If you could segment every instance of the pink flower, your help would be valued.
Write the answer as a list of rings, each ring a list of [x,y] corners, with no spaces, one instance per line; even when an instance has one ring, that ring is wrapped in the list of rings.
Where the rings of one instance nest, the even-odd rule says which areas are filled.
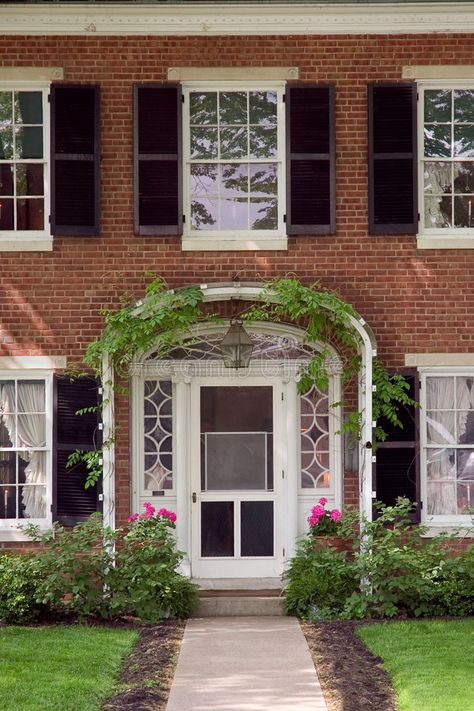
[[[171,522],[175,522],[177,517],[175,513],[165,508],[163,508],[158,511],[157,515],[160,516],[164,517],[171,521]]]
[[[323,497],[322,496],[319,500],[319,505],[320,503],[323,507],[327,502],[327,499]]]
[[[319,517],[324,516],[326,512],[324,508],[318,504],[311,509],[313,515],[317,517]]]
[[[147,518],[152,517],[155,512],[155,507],[149,502],[145,502],[144,504],[145,512],[144,516]]]
[[[336,509],[333,509],[330,513],[330,517],[333,521],[337,522],[341,520],[342,515],[340,511]]]
[[[129,518],[128,516],[128,522],[130,523],[138,519],[139,518],[139,514],[138,513],[134,513],[136,514],[132,514]]]

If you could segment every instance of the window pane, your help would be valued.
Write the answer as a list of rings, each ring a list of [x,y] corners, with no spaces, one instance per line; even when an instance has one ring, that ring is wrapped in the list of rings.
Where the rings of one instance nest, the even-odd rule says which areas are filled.
[[[472,410],[466,411],[461,410],[457,414],[457,444],[474,444],[474,413]]]
[[[465,156],[469,157],[474,155],[474,126],[472,125],[454,126],[454,139],[453,154],[456,156]]]
[[[274,164],[259,164],[250,166],[250,192],[255,195],[277,195],[277,166]]]
[[[451,122],[451,106],[452,94],[451,90],[426,90],[424,93],[425,122]]]
[[[16,486],[0,486],[0,518],[16,518],[16,504],[17,490]]]
[[[15,158],[32,159],[39,159],[43,158],[43,131],[42,127],[26,127],[15,129]]]
[[[274,524],[273,501],[247,501],[241,503],[241,557],[263,556],[269,557],[274,555]]]
[[[474,409],[474,402],[472,398],[474,397],[474,380],[472,377],[456,376],[456,406],[460,409],[467,409],[471,410]]]
[[[13,199],[2,199],[0,202],[0,230],[14,230],[14,203]]]
[[[441,412],[437,411],[427,411],[426,415],[427,429],[427,440],[429,444],[455,444],[454,421],[454,412],[446,411]]]
[[[16,484],[16,452],[0,452],[0,485]],[[0,500],[0,512],[4,502]],[[8,442],[1,446],[11,446]]]
[[[464,90],[457,90],[453,92],[454,100],[454,118],[455,122],[474,122],[474,91],[472,90],[462,89]]]
[[[218,228],[217,219],[218,212],[217,199],[206,198],[202,198],[199,200],[193,200],[191,204],[191,211],[192,229],[204,229],[206,230]]]
[[[43,124],[42,96],[42,92],[15,92],[15,114],[14,119],[16,124]]]
[[[266,433],[249,432],[229,433],[207,432],[204,437],[205,455],[205,490],[266,490],[267,474],[267,448]]]
[[[220,168],[221,182],[221,195],[228,197],[237,197],[242,195],[242,193],[248,194],[249,183],[248,185],[249,168],[248,164],[240,164],[222,164]]]
[[[5,126],[9,124],[11,125],[13,121],[12,106],[12,92],[6,91],[0,91],[0,128],[4,128]]]
[[[45,387],[43,382],[22,380],[18,382],[17,388],[18,408],[18,412],[45,412]]]
[[[426,157],[451,157],[451,127],[443,125],[438,126],[434,125],[430,125],[424,127],[424,153]]]
[[[275,91],[258,91],[249,93],[249,106],[250,110],[249,119],[250,124],[276,124],[277,120],[277,96]]]
[[[277,200],[250,199],[250,227],[254,230],[276,230],[278,226]]]
[[[191,129],[191,159],[216,159],[218,156],[218,149],[217,128],[204,128],[196,127]]]
[[[474,449],[457,449],[457,476],[458,480],[474,480]]]
[[[220,131],[220,157],[223,159],[241,158],[248,156],[248,147],[247,143],[248,139],[248,132],[247,128],[242,128],[222,128]]]
[[[172,425],[172,381],[148,380],[144,384],[144,477],[143,484],[145,489],[156,492],[172,488],[173,450]]]
[[[274,158],[277,154],[277,129],[272,127],[250,127],[250,158]]]
[[[429,449],[427,452],[427,476],[428,514],[455,514],[457,511],[456,492],[456,461],[455,450],[451,449]]]
[[[454,193],[474,193],[474,163],[470,162],[453,162],[454,178]]]
[[[455,227],[463,227],[465,228],[473,226],[473,217],[474,219],[473,208],[474,196],[461,196],[463,197],[456,196],[454,199],[454,219]]]
[[[247,123],[247,92],[221,92],[219,97],[220,101],[220,122],[222,125],[243,124]]]
[[[18,433],[18,446],[27,448],[44,447],[46,443],[45,438],[45,415],[39,414],[34,414],[30,415],[18,415],[18,425],[17,429]]]
[[[10,128],[0,128],[0,159],[13,159],[14,155],[13,146],[13,130]]]
[[[17,164],[16,169],[16,189],[17,195],[26,196],[39,195],[43,195],[44,186],[43,177],[43,165],[37,164]]]
[[[191,124],[206,125],[213,124],[217,124],[217,92],[206,92],[200,93],[194,92],[190,94],[190,118]]]
[[[17,202],[17,230],[44,230],[44,203],[43,199],[30,199],[19,199]]]
[[[427,409],[454,409],[455,405],[454,377],[430,377],[426,379],[427,389]]]
[[[452,167],[451,163],[443,162],[426,162],[424,166],[424,190],[426,194],[443,195],[441,194],[451,193],[452,189]],[[455,166],[462,166],[464,165],[456,162]]]
[[[448,196],[439,197],[425,198],[425,228],[444,228],[452,226],[452,198]]]
[[[19,518],[45,518],[46,516],[47,505],[46,496],[46,486],[19,486]]]
[[[213,164],[191,164],[191,195],[194,197],[202,197],[210,195],[217,195],[217,165]]]
[[[14,195],[14,181],[13,183],[14,169],[13,164],[0,164],[0,195]]]
[[[223,199],[221,202],[221,222],[220,226],[222,229],[235,230],[243,230],[248,229],[248,223],[249,219],[248,212],[248,203],[247,199],[237,199]]]
[[[457,490],[457,498],[458,514],[470,514],[474,508],[474,479],[470,480],[472,481],[466,482],[458,483]]]
[[[234,557],[234,504],[231,500],[221,502],[201,502],[201,555],[204,557]]]

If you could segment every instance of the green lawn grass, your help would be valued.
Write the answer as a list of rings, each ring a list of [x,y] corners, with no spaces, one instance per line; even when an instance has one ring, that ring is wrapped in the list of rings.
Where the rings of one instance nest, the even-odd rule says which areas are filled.
[[[52,627],[12,627],[0,628],[0,708],[18,711],[98,711],[104,699],[111,695],[123,658],[137,640],[139,635],[132,630],[79,626],[56,626]]]
[[[368,625],[359,627],[357,632],[373,653],[381,657],[390,676],[397,695],[400,711],[474,711],[474,618],[451,621],[444,620],[399,622]]]

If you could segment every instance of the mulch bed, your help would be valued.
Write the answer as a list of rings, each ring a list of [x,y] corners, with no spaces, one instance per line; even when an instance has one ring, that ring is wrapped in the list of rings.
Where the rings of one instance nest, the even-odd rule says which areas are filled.
[[[176,620],[143,627],[140,631],[140,639],[123,664],[118,684],[120,691],[102,706],[102,711],[164,711],[166,706],[173,677],[185,624]]]
[[[355,633],[355,628],[362,623],[348,621],[300,623],[308,643],[329,711],[397,711],[396,698],[387,673],[382,666],[382,660],[371,653]]]

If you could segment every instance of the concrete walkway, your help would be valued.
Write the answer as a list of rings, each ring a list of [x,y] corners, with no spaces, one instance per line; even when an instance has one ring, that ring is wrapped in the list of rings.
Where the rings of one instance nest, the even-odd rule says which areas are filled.
[[[191,619],[187,624],[169,700],[166,711],[328,711],[305,639],[296,619],[287,617],[221,617],[219,618]]]

